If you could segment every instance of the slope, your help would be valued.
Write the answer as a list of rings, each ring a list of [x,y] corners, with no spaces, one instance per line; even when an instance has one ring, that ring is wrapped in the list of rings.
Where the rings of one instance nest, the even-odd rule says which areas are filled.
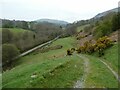
[[[40,53],[39,50],[35,52],[23,57],[16,61],[15,66],[14,68],[10,70],[3,73],[3,87],[11,88],[12,87],[17,88],[22,87],[26,88],[24,87],[72,87],[75,82],[78,78],[82,76],[83,70],[83,62],[80,58],[75,55],[70,57],[68,56],[66,56],[66,49],[72,47],[74,44],[74,38],[68,37],[70,38],[66,38],[60,39],[54,42],[51,46],[60,45],[64,46],[63,47],[62,49],[58,49],[49,51],[44,53]]]

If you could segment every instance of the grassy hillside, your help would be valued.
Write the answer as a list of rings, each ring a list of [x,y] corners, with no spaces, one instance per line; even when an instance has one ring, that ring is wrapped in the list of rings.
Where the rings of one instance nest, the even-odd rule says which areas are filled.
[[[2,29],[8,29],[12,31],[14,33],[23,33],[25,31],[32,32],[32,31],[24,29],[18,28],[0,28],[0,31],[2,31]]]
[[[66,49],[72,47],[74,42],[74,38],[63,38],[65,39],[60,39],[52,44],[51,46],[54,45],[60,45],[60,44],[64,47],[61,49],[56,50],[52,50],[50,51],[45,53],[41,53],[37,52],[37,54],[33,53],[24,57],[20,58],[16,64],[15,62],[16,66],[16,67],[11,70],[7,71],[4,73],[3,74],[3,87],[72,87],[76,80],[82,76],[83,72],[83,62],[80,58],[75,55],[70,57],[68,56],[66,56]],[[31,76],[34,73],[38,74],[36,78],[31,78]],[[77,72],[78,71],[80,72]],[[9,82],[10,81],[12,82]]]
[[[93,88],[91,87],[96,88],[106,88],[104,87],[114,88],[118,87],[118,82],[111,72],[104,64],[99,61],[99,58],[94,57],[90,56],[87,57],[90,59],[90,69],[89,73],[85,82],[86,84],[85,85],[86,87],[90,87]]]
[[[38,62],[45,61],[46,59],[53,58],[51,59],[56,58],[67,56],[66,55],[66,50],[72,47],[73,47],[74,43],[75,43],[75,39],[70,37],[68,38],[66,38],[60,39],[52,43],[50,46],[62,45],[63,47],[64,48],[48,51],[50,52],[40,53],[39,50],[37,50],[29,55],[28,55],[24,57],[23,56],[20,60],[19,59],[17,63],[20,64],[27,64],[35,62],[37,63]]]
[[[32,31],[24,29],[18,28],[9,28],[9,31],[10,29],[12,33],[17,34],[21,34],[25,32],[29,32],[34,33]]]
[[[84,61],[86,61],[82,58],[81,58],[75,53],[71,56],[66,56],[66,50],[70,48],[74,47],[76,42],[74,37],[70,37],[66,38],[62,38],[54,42],[49,46],[43,47],[45,48],[49,47],[53,47],[57,45],[59,45],[64,46],[60,49],[56,49],[47,51],[43,53],[40,52],[40,50],[36,50],[36,51],[28,55],[21,58],[15,62],[14,63],[15,67],[14,68],[3,73],[3,86],[4,88],[9,87],[9,88],[12,87],[20,88],[18,87],[25,87],[23,88],[29,87],[34,88],[32,87],[51,88],[67,87],[71,88],[74,87],[75,83],[85,75],[84,66]],[[99,88],[105,87],[114,88],[118,87],[117,81],[113,74],[111,72],[104,64],[99,61],[99,58],[92,56],[88,55],[90,56],[81,55],[87,57],[89,60],[89,70],[86,78],[84,83],[85,85],[85,87],[97,87],[95,88],[101,87]],[[110,51],[117,48],[116,47],[116,46],[114,46],[107,51]],[[107,53],[106,56],[107,58]]]
[[[14,44],[17,46],[17,44],[21,42],[21,43],[26,42],[30,39],[32,40],[29,42],[29,43],[33,41],[32,39],[34,39],[33,36],[34,34],[35,36],[35,33],[29,30],[17,28],[1,28],[0,30],[2,30],[2,34],[3,40],[2,39],[3,43],[2,41],[3,44],[7,43]],[[20,49],[22,49],[21,47]],[[23,45],[23,47],[24,47],[24,46]],[[19,47],[18,46],[18,48],[19,48]]]
[[[102,57],[104,60],[105,61],[118,73],[118,70],[120,70],[120,66],[118,62],[118,44],[116,44],[110,48],[106,50],[105,51],[105,55]],[[120,76],[120,73],[119,74]]]
[[[71,86],[71,82],[73,85],[74,80],[78,79],[79,75],[82,73],[82,67],[79,66],[80,65],[82,66],[82,62],[80,61],[74,62],[75,57],[71,57],[69,60],[69,57],[64,57],[66,58],[61,58],[57,59],[59,58],[52,60],[53,59],[49,60],[46,60],[42,62],[38,63],[34,63],[29,65],[25,65],[21,67],[19,66],[14,69],[11,70],[3,74],[3,87],[18,87],[16,88],[21,87],[62,87]],[[36,78],[31,78],[31,75],[34,73],[38,74]],[[78,67],[77,69],[76,69],[72,67],[76,64]],[[77,70],[80,70],[81,72],[77,72]],[[76,73],[76,76],[73,75]],[[63,81],[64,80],[66,81]],[[9,82],[10,81],[12,82]]]
[[[118,73],[120,72],[118,71],[120,68],[120,66],[118,62],[118,43],[117,43],[115,44],[111,47],[107,49],[104,51],[104,55],[101,57],[99,58],[101,59],[107,63],[109,65]],[[92,55],[96,57],[98,57],[98,53],[93,53]],[[119,73],[119,75],[120,75],[120,74]]]
[[[89,26],[89,24],[84,24],[86,25],[82,25],[78,27],[77,28],[77,32],[83,31],[85,27]]]

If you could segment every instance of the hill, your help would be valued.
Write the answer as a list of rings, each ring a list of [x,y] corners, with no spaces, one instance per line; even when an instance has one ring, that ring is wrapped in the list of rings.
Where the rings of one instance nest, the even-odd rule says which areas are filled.
[[[115,13],[113,12],[117,13],[118,12],[118,8],[116,8],[109,10],[98,14],[93,18],[95,19],[105,16],[110,13]]]
[[[68,23],[68,22],[60,20],[50,19],[38,19],[40,20],[35,20],[40,23],[45,22],[52,23],[58,25],[65,26],[70,23]]]

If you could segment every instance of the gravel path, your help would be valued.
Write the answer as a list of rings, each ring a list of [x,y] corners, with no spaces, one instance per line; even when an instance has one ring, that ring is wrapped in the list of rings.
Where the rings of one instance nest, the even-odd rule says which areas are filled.
[[[81,78],[75,83],[74,88],[85,88],[84,82],[85,82],[87,75],[89,71],[89,59],[87,57],[80,55],[76,55],[79,57],[83,60],[84,60],[84,73],[82,77],[83,78]]]

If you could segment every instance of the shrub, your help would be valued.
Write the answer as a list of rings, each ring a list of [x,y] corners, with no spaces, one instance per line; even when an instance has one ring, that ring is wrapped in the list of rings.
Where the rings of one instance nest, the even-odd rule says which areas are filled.
[[[75,38],[78,40],[79,40],[83,38],[87,37],[87,35],[79,35]]]
[[[96,45],[97,43],[97,45],[102,43],[103,45],[104,43],[104,48],[108,47],[112,45],[112,40],[109,40],[111,39],[106,36],[103,37],[98,39]]]
[[[17,49],[15,45],[11,44],[3,44],[2,47],[2,60],[3,64],[10,63],[12,62],[13,58],[14,58],[19,54],[19,50]]]
[[[105,44],[101,43],[97,44],[97,45],[95,49],[95,51],[98,51],[100,57],[101,56],[103,55],[103,51],[106,47]]]
[[[67,53],[67,55],[72,55],[71,49],[70,51],[68,48]]]
[[[112,46],[112,41],[106,36],[103,37],[98,39],[96,43],[96,46],[95,51],[98,51],[100,57],[101,56],[105,53],[103,53],[104,49],[108,48],[108,47]]]
[[[80,46],[77,50],[76,49],[77,53],[84,53],[85,51],[85,46]]]
[[[91,44],[86,48],[86,52],[90,54],[94,52],[94,50],[95,46]]]
[[[75,48],[71,48],[71,49],[72,54],[75,50]]]
[[[79,48],[75,50],[78,52],[76,53],[81,53],[81,49]]]
[[[114,41],[109,40],[111,39],[106,36],[103,37],[98,39],[95,44],[92,44],[91,39],[90,41],[86,41],[83,46],[81,46],[76,50],[78,54],[79,53],[86,53],[90,54],[94,52],[98,52],[99,53],[99,57],[100,56],[104,55],[104,49],[108,48],[108,47],[112,46],[112,42]]]

